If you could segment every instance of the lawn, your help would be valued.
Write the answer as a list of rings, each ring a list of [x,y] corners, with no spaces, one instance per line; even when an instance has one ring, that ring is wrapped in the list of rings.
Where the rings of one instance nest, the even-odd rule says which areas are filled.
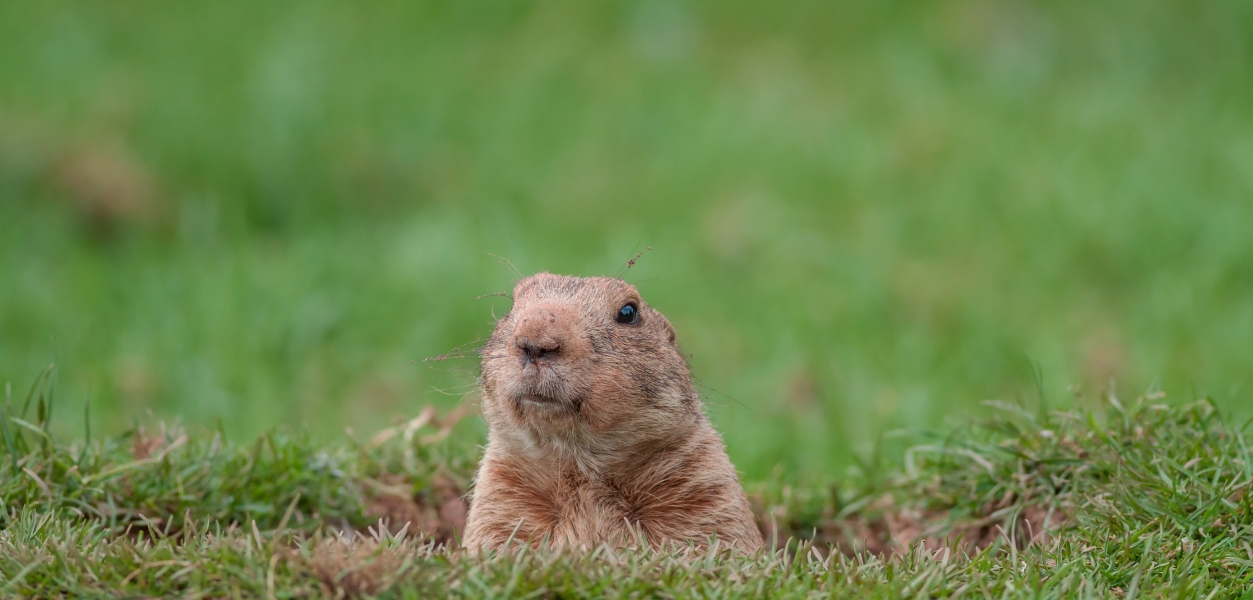
[[[1212,396],[1219,405],[1248,417],[1249,340],[1253,338],[1253,37],[1253,11],[1245,2],[969,2],[634,3],[206,3],[6,4],[0,8],[0,341],[0,381],[20,386],[55,361],[65,410],[53,426],[81,432],[81,406],[90,398],[100,433],[118,434],[149,414],[245,442],[278,424],[308,428],[318,440],[384,427],[430,403],[447,410],[473,388],[475,365],[420,362],[488,334],[509,300],[482,296],[509,289],[518,271],[614,275],[640,249],[652,247],[626,275],[672,320],[737,466],[754,481],[774,471],[821,476],[842,470],[900,428],[942,430],[984,410],[982,400],[1035,396],[1035,362],[1048,400],[1061,407],[1075,396],[1159,386],[1178,396]]]
[[[1253,462],[1245,427],[1236,427],[1206,399],[1171,408],[1159,390],[1133,400],[1109,397],[1096,410],[1041,411],[1010,404],[995,406],[996,416],[910,448],[899,471],[871,463],[829,486],[796,487],[779,479],[747,486],[771,550],[753,557],[676,547],[665,551],[599,548],[583,553],[516,547],[493,556],[464,554],[454,548],[466,514],[460,494],[473,471],[474,439],[454,434],[455,416],[426,412],[413,422],[361,439],[322,447],[300,433],[273,431],[246,445],[164,427],[91,441],[59,442],[47,427],[21,419],[18,407],[6,414],[0,481],[0,595],[22,597],[467,597],[715,597],[966,598],[1237,598],[1253,591]],[[35,394],[32,412],[47,414],[48,388]]]

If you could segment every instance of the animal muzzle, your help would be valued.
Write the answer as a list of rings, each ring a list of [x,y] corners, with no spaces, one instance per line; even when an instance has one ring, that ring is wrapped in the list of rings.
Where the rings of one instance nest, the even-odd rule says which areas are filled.
[[[506,390],[517,401],[527,400],[541,403],[573,404],[585,392],[582,374],[592,348],[578,332],[580,325],[577,313],[560,304],[546,303],[526,307],[515,315],[515,325],[508,343],[516,361],[507,369],[513,373]]]
[[[513,346],[526,367],[536,366],[567,358],[570,343],[574,338],[574,320],[568,311],[559,306],[549,305],[530,306],[516,316],[517,323],[513,332]]]

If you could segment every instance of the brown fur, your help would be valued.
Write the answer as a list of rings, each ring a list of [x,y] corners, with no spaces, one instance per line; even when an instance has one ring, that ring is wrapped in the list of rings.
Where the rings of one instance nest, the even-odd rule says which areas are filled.
[[[534,545],[546,541],[553,546],[589,548],[600,544],[629,545],[641,539],[654,546],[692,542],[703,548],[715,534],[722,544],[750,552],[762,548],[762,539],[722,440],[705,417],[686,364],[676,347],[674,330],[662,314],[644,304],[634,287],[618,279],[567,277],[541,273],[519,281],[514,291],[512,312],[500,319],[482,354],[483,411],[489,426],[489,439],[476,481],[463,544],[468,549],[500,548],[511,538]],[[618,309],[630,301],[639,308],[638,324],[616,323]]]

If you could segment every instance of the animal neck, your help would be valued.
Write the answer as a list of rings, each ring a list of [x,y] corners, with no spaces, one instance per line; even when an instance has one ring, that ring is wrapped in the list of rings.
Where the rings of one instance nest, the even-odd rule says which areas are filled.
[[[665,429],[657,429],[654,422],[646,435],[632,428],[631,424],[624,425],[621,433],[591,433],[585,428],[573,427],[556,434],[527,428],[520,429],[493,427],[489,435],[489,444],[501,450],[501,455],[516,457],[536,467],[556,473],[577,470],[585,477],[599,479],[606,475],[638,470],[662,454],[682,453],[705,438],[706,430],[713,432],[705,420],[671,419]]]

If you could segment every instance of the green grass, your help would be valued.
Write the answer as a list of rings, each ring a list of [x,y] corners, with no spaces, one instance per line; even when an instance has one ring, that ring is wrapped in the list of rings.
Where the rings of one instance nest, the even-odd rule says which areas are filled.
[[[616,274],[638,246],[653,246],[627,276],[673,321],[738,467],[759,480],[774,471],[820,477],[839,472],[895,428],[931,428],[983,411],[981,399],[1010,397],[1035,383],[1026,355],[1042,366],[1047,400],[1061,406],[1073,384],[1093,398],[1111,386],[1139,390],[1156,375],[1172,394],[1212,395],[1225,409],[1248,416],[1249,339],[1253,339],[1253,79],[1253,9],[1240,1],[968,2],[417,3],[6,3],[0,7],[0,320],[0,381],[27,382],[49,363],[61,365],[62,435],[81,430],[79,406],[90,396],[97,430],[116,436],[149,412],[245,442],[281,423],[331,441],[347,427],[372,431],[427,404],[451,407],[474,380],[472,361],[451,372],[413,362],[486,335],[508,301],[474,298],[509,288],[515,273],[489,253],[506,257],[523,272]]]
[[[1246,434],[1205,399],[1182,406],[1165,406],[1159,391],[1131,401],[1110,398],[1099,407],[1044,413],[1014,405],[996,406],[996,416],[910,448],[899,471],[874,467],[826,485],[781,479],[748,483],[759,517],[773,530],[771,551],[755,557],[693,553],[682,547],[661,551],[597,549],[589,553],[517,548],[496,556],[465,555],[437,544],[416,525],[381,519],[370,507],[382,480],[420,504],[430,500],[436,477],[449,477],[463,485],[473,469],[474,436],[425,437],[439,428],[418,428],[415,435],[318,445],[305,436],[273,431],[249,445],[173,429],[65,444],[45,424],[19,420],[20,407],[6,412],[0,483],[0,595],[22,597],[498,597],[716,597],[966,598],[1238,598],[1253,591],[1253,459]],[[36,391],[34,410],[45,412],[52,396]]]

